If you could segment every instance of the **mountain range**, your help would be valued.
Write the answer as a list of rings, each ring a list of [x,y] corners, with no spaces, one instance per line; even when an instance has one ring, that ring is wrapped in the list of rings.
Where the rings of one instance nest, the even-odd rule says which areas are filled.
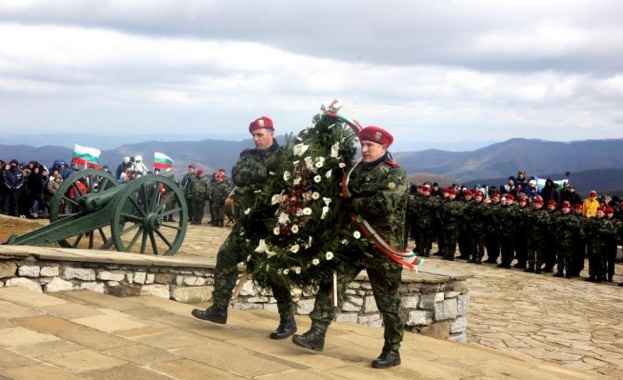
[[[498,186],[506,182],[509,176],[517,174],[518,170],[523,169],[528,177],[536,176],[540,178],[567,179],[574,184],[579,193],[588,193],[591,189],[612,194],[623,192],[623,139],[591,140],[560,142],[532,139],[514,138],[506,141],[492,144],[472,151],[452,152],[435,149],[392,152],[393,157],[406,171],[415,183],[422,178],[434,178],[442,185],[453,183],[472,185],[478,183]],[[124,144],[112,149],[102,150],[100,161],[102,165],[108,164],[113,173],[124,156],[142,155],[145,163],[150,167],[155,151],[165,153],[175,161],[175,173],[180,176],[185,172],[188,164],[193,163],[210,173],[224,167],[229,172],[241,151],[254,145],[250,139],[238,141],[206,139],[198,141],[152,141]],[[65,146],[48,145],[37,147],[25,145],[0,145],[0,158],[6,161],[15,158],[22,161],[36,160],[50,166],[55,159],[71,160],[73,150]],[[72,138],[66,135],[62,137],[66,142]],[[283,135],[277,138],[283,142]]]

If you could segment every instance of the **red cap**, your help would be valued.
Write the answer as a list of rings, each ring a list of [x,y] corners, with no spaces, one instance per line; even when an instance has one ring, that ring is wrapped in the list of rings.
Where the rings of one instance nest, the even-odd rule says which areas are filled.
[[[556,201],[552,199],[549,199],[547,205],[548,203],[548,206],[552,205],[555,206],[557,205]]]
[[[605,213],[612,213],[614,212],[613,208],[608,206],[608,207],[605,208]]]
[[[199,169],[198,171],[197,169],[197,173],[198,177],[199,175],[203,175],[204,174],[204,170],[203,169]]]
[[[463,191],[463,195],[466,196],[472,196],[472,194],[471,190],[467,189]]]
[[[544,201],[543,200],[541,197],[537,197],[534,199],[534,203],[536,204],[540,204],[542,205]]]
[[[227,171],[223,168],[221,168],[220,167],[219,172],[225,172]]]
[[[370,141],[381,144],[385,145],[388,147],[392,144],[394,139],[392,135],[387,131],[379,127],[373,126],[364,127],[360,132],[358,137],[360,141]]]
[[[483,197],[484,195],[482,191],[479,190],[475,192],[474,195],[476,197],[478,196]]]
[[[505,196],[507,200],[513,200],[516,198],[511,194],[506,194]]]
[[[518,200],[519,202],[524,201],[524,202],[527,201],[527,197],[523,195],[522,195],[518,197]]]
[[[452,188],[448,188],[443,191],[453,195],[456,195],[456,189]]]
[[[193,168],[194,169],[195,168],[194,164],[190,164],[189,163],[188,168]]]
[[[500,198],[501,196],[499,192],[495,192],[492,196],[492,198]]]
[[[561,208],[564,207],[569,207],[570,209],[571,205],[570,202],[567,201],[563,201],[561,204]]]
[[[263,116],[259,118],[250,123],[249,128],[249,132],[251,133],[255,131],[256,130],[265,128],[270,129],[274,129],[272,119],[269,118],[265,116]]]
[[[578,203],[574,205],[574,208],[577,209],[582,209],[583,205],[582,207],[582,204]]]
[[[605,212],[605,207],[601,206],[600,205],[597,209],[597,211],[600,211]]]

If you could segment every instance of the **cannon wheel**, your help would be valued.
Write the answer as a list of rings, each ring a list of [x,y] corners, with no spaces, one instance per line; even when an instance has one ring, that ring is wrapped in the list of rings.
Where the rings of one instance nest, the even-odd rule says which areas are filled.
[[[166,255],[174,255],[180,247],[185,236],[188,222],[188,211],[183,192],[173,180],[161,175],[154,174],[144,176],[130,182],[120,195],[114,213],[111,227],[114,244],[118,251],[127,252],[137,252],[143,254]],[[166,218],[175,216],[180,219],[176,222],[167,222]]]
[[[70,198],[69,194],[72,187],[80,196],[84,196],[75,182],[83,178],[87,187],[87,193],[92,193],[109,189],[118,186],[118,182],[111,173],[102,170],[94,169],[85,169],[70,175],[67,179],[63,181],[52,200],[50,210],[50,221],[54,222],[62,219],[82,212],[77,201]],[[104,249],[110,246],[110,238],[102,228],[95,231],[90,231],[58,242],[60,246],[68,248],[77,248],[85,238],[89,249]],[[95,239],[98,234],[100,239]]]

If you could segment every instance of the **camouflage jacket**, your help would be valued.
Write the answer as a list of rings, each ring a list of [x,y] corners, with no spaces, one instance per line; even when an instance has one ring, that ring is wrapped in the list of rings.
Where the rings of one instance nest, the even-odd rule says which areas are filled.
[[[561,213],[552,221],[555,226],[555,232],[554,237],[559,245],[572,246],[583,234],[581,220],[572,214],[565,214]]]
[[[420,196],[415,198],[415,207],[410,211],[417,215],[416,219],[417,227],[420,228],[427,228],[431,227],[436,219],[438,211],[437,208],[438,202],[436,198],[432,196]]]
[[[269,149],[248,149],[241,152],[238,160],[232,170],[232,179],[236,187],[233,196],[237,211],[243,211],[245,207],[245,198],[248,201],[256,190],[265,190],[264,188],[267,184],[268,177],[270,172],[274,172],[278,167],[284,155],[284,151],[275,140]]]
[[[379,234],[387,242],[396,249],[404,249],[404,233],[408,194],[408,183],[405,171],[386,155],[373,163],[359,163],[353,170],[350,176],[348,188],[352,198],[348,210],[364,218]]]
[[[231,185],[226,181],[220,182],[216,181],[212,183],[211,195],[210,197],[213,204],[217,206],[224,206],[225,202],[231,191]]]
[[[485,233],[485,220],[487,213],[488,209],[488,205],[482,202],[473,201],[467,204],[465,211],[465,217],[466,221],[469,225],[469,229],[474,233],[478,234]]]
[[[442,201],[440,214],[442,225],[446,228],[456,227],[460,221],[463,212],[464,206],[462,202],[455,200],[446,199]]]
[[[209,180],[205,177],[202,178],[196,177],[190,184],[191,188],[188,194],[188,198],[195,200],[207,200],[210,194],[211,184]]]
[[[193,186],[193,182],[197,179],[197,177],[196,173],[186,173],[180,182],[180,186],[184,189],[184,193],[187,198],[191,196],[190,195],[192,191]]]
[[[528,236],[537,239],[547,234],[551,223],[550,218],[550,214],[547,210],[543,209],[532,209],[528,214],[528,221],[527,228]]]
[[[518,227],[516,223],[520,216],[523,211],[516,205],[512,204],[513,205],[506,205],[501,207],[500,232],[500,236],[513,236],[516,234]]]

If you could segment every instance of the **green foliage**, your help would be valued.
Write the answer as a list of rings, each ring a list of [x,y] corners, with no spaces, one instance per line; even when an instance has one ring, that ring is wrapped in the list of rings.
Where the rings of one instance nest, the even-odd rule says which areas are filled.
[[[312,123],[294,138],[289,136],[284,145],[285,155],[277,171],[270,174],[268,182],[251,192],[246,192],[250,198],[243,203],[253,206],[244,211],[240,221],[247,244],[245,254],[252,277],[260,286],[265,287],[271,282],[291,287],[304,287],[317,284],[318,280],[330,278],[334,269],[339,270],[349,259],[347,251],[354,244],[365,245],[369,242],[362,237],[346,211],[345,200],[341,195],[342,180],[354,164],[356,135],[340,120],[320,113],[314,117]],[[264,228],[256,228],[257,223],[262,223]],[[254,232],[261,230],[270,232],[266,233]]]

